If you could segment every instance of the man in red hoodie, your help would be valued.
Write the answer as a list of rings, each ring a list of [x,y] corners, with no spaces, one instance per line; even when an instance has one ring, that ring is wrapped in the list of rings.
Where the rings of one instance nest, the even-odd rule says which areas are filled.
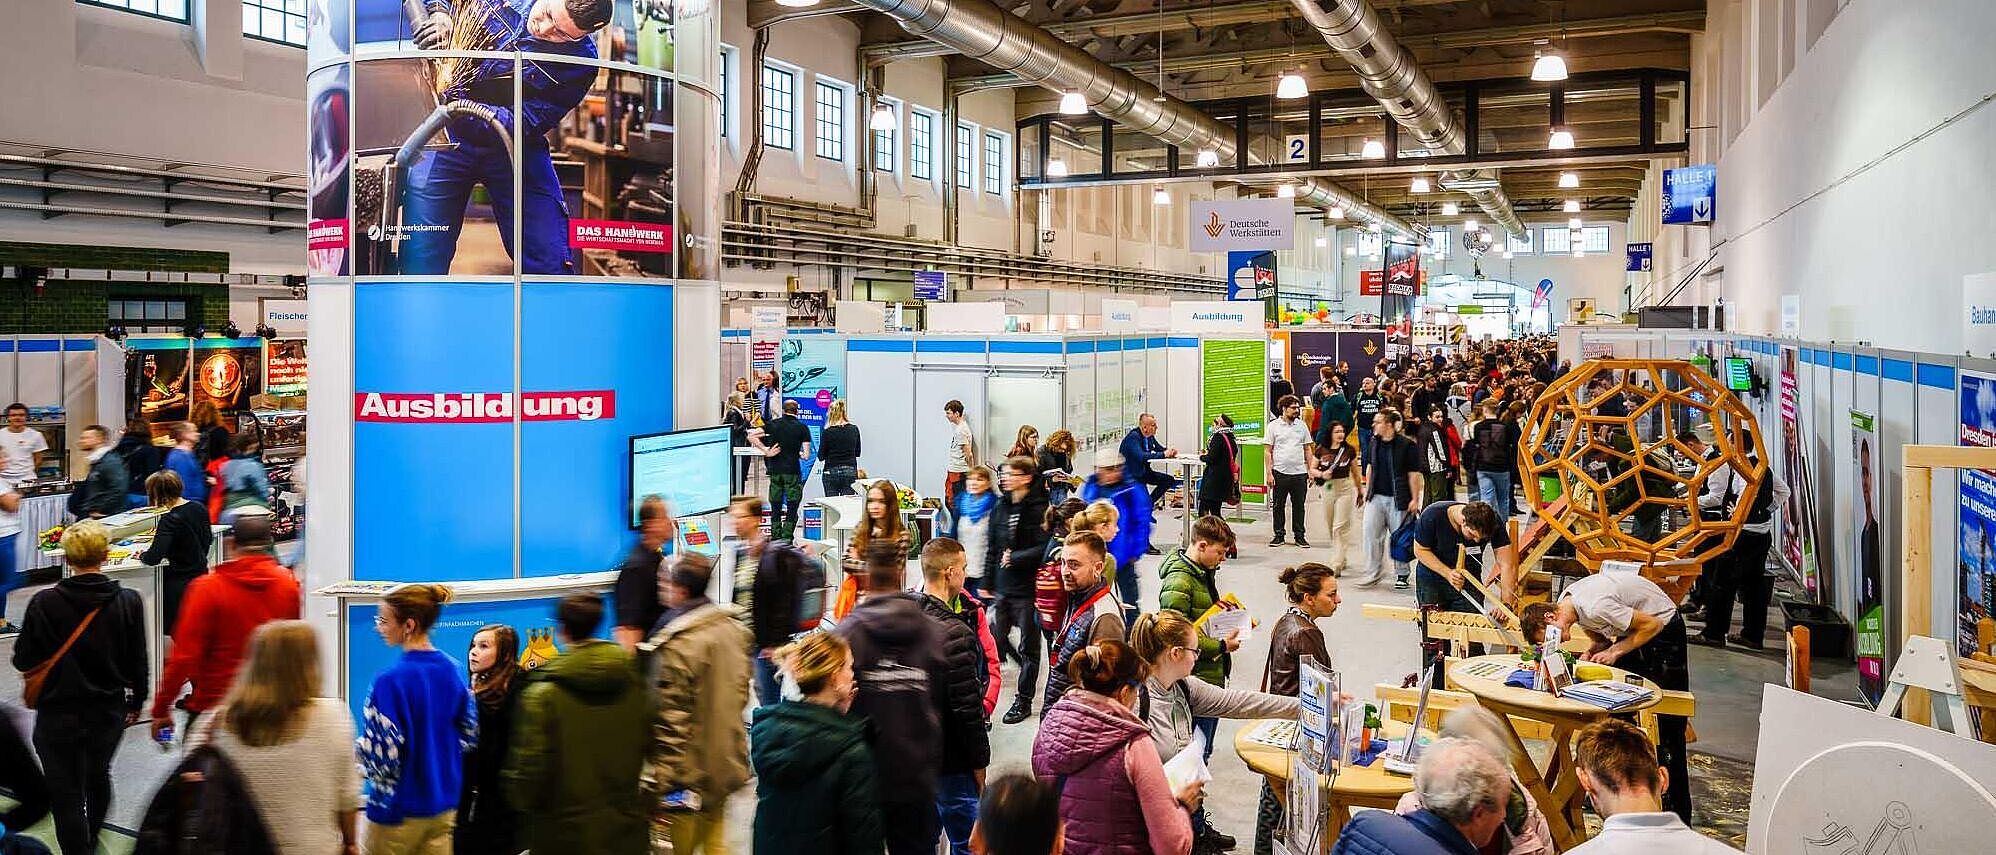
[[[269,514],[244,514],[233,522],[236,556],[190,582],[183,597],[178,630],[165,663],[152,708],[151,732],[155,740],[173,724],[170,709],[186,683],[193,683],[185,707],[190,713],[185,732],[190,732],[201,715],[220,703],[233,681],[253,630],[265,622],[299,618],[301,610],[300,586],[293,574],[276,560],[273,553],[272,519]]]

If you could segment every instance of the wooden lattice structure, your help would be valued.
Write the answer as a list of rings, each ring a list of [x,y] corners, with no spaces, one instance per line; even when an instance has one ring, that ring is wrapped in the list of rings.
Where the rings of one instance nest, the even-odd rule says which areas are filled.
[[[1578,558],[1592,570],[1609,560],[1634,561],[1656,569],[1672,566],[1693,575],[1704,562],[1730,549],[1768,473],[1764,452],[1750,459],[1748,449],[1766,449],[1753,414],[1705,371],[1683,360],[1605,360],[1586,361],[1552,383],[1533,405],[1520,441],[1520,468],[1534,513],[1575,548]],[[1744,472],[1745,487],[1727,519],[1703,519],[1696,497],[1708,476],[1729,480],[1729,470]],[[1661,516],[1661,531],[1652,538],[1623,530],[1624,521]],[[1717,453],[1703,459],[1676,437],[1684,430],[1696,430]],[[1556,480],[1565,502],[1548,502],[1541,477]]]

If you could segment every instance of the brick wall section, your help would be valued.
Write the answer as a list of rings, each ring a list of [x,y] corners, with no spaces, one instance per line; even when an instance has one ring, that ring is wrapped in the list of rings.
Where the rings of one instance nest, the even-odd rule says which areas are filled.
[[[211,330],[219,331],[229,318],[228,286],[217,284],[185,284],[51,280],[37,293],[33,282],[0,278],[0,334],[101,333],[107,327],[109,298],[187,299],[190,317],[200,318]],[[143,248],[103,247],[0,242],[0,266],[217,273],[228,272],[228,254]]]

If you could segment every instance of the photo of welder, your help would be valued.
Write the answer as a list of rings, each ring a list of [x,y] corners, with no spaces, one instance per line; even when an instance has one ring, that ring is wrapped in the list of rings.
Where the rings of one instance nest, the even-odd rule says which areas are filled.
[[[350,243],[348,206],[351,168],[349,90],[349,66],[335,65],[310,74],[307,79],[307,101],[311,116],[308,145],[308,205],[307,272],[313,276],[337,276],[346,274]]]
[[[189,345],[185,339],[130,339],[126,348],[126,411],[152,424],[154,436],[163,436],[169,423],[187,420],[190,406],[189,381]]]
[[[598,69],[538,57],[596,58],[592,35],[608,25],[614,0],[408,0],[400,5],[411,46],[440,55],[433,59],[398,58],[359,62],[355,72],[355,148],[363,166],[356,177],[356,233],[365,248],[355,260],[355,273],[415,275],[511,273],[515,256],[524,274],[567,274],[575,271],[569,246],[569,214],[546,137],[580,103],[598,76]],[[504,59],[466,57],[456,52],[518,50],[531,55]],[[373,21],[379,3],[362,3],[362,11]],[[520,196],[515,205],[514,170],[520,174]]]

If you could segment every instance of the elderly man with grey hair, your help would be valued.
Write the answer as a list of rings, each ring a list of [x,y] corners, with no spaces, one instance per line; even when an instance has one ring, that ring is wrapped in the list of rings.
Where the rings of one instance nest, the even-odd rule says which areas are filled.
[[[1510,772],[1498,755],[1477,741],[1460,738],[1443,738],[1425,749],[1416,771],[1414,783],[1423,808],[1403,816],[1384,811],[1365,811],[1346,824],[1332,855],[1474,855],[1492,840],[1504,823],[1512,787]]]

